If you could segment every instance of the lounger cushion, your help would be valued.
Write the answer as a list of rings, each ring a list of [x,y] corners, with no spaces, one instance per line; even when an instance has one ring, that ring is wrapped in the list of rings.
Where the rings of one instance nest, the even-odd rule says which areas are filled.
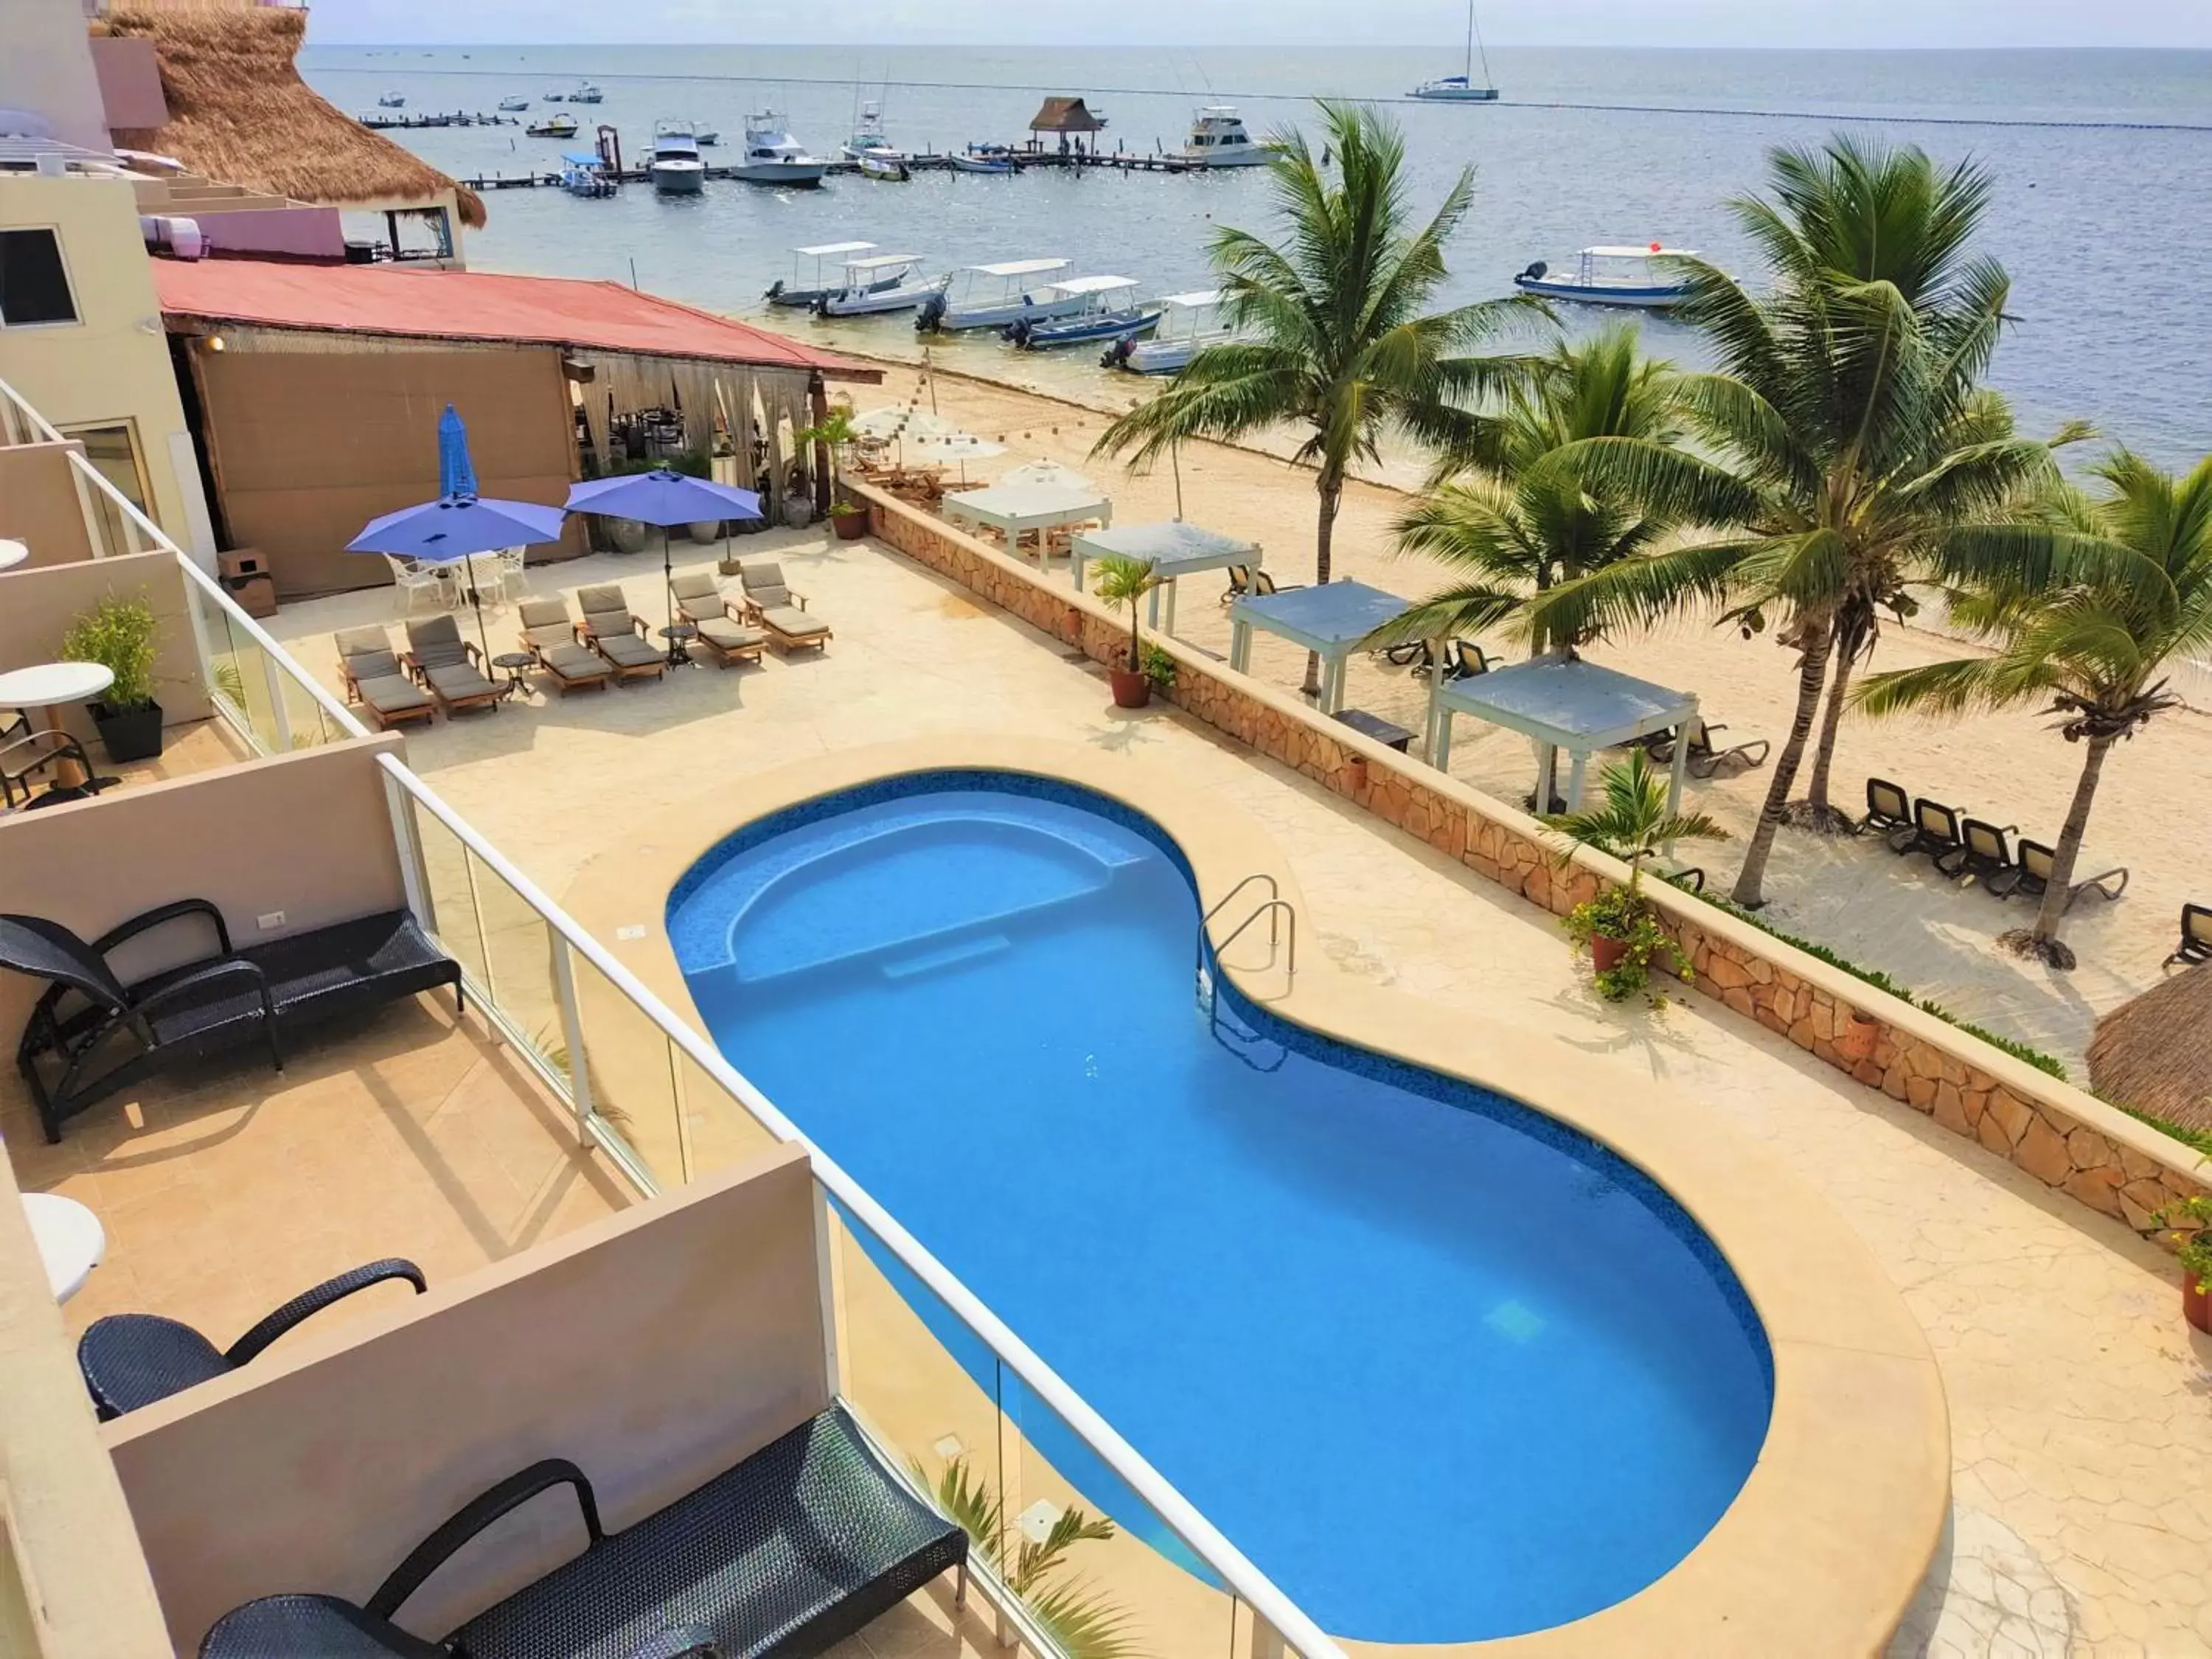
[[[432,699],[410,680],[395,672],[356,680],[361,701],[381,715],[393,715],[432,707]]]
[[[349,662],[356,657],[374,653],[392,654],[390,639],[382,628],[362,627],[341,630],[335,635],[335,644],[341,659]]]
[[[349,653],[343,659],[346,668],[358,684],[374,679],[401,676],[403,672],[396,654],[388,649]]]
[[[596,644],[605,657],[624,668],[641,667],[663,660],[661,653],[635,633],[623,631],[595,635]]]
[[[771,633],[790,638],[808,638],[829,634],[830,630],[826,624],[809,613],[787,605],[762,607],[761,623]]]
[[[619,584],[605,583],[580,587],[576,592],[577,608],[587,619],[596,613],[614,613],[627,618],[630,611],[630,606]]]
[[[709,611],[719,611],[725,603],[713,573],[701,570],[677,574],[672,580],[671,590],[682,609],[700,606]]]
[[[467,660],[467,647],[460,636],[457,622],[447,615],[405,624],[410,649],[417,660],[428,665]]]
[[[767,642],[767,635],[761,630],[741,626],[725,617],[708,616],[695,621],[700,637],[718,650],[730,652],[757,649]]]
[[[444,700],[453,702],[499,694],[501,688],[487,678],[471,663],[426,665],[425,672],[434,691]]]
[[[611,671],[605,659],[569,638],[554,641],[540,647],[541,659],[556,677],[566,681],[604,679]]]

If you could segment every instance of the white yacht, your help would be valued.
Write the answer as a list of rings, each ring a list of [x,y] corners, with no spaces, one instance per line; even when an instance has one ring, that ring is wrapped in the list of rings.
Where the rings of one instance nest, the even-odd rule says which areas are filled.
[[[504,112],[513,112],[526,111],[531,107],[531,100],[526,97],[520,95],[511,95],[501,100],[497,106],[499,111]]]
[[[782,118],[775,112],[763,110],[748,117],[742,154],[738,163],[731,168],[731,177],[744,181],[773,185],[810,186],[820,184],[829,163],[809,155],[781,124]]]
[[[1155,333],[1148,339],[1132,334],[1115,338],[1101,358],[1102,366],[1146,374],[1171,374],[1185,367],[1200,349],[1238,338],[1238,331],[1229,325],[1223,313],[1223,295],[1219,290],[1203,290],[1166,295],[1158,302],[1161,314]]]
[[[652,155],[647,169],[656,191],[671,194],[697,194],[702,191],[706,167],[700,155],[696,137],[689,121],[665,118],[655,123]]]
[[[702,148],[720,145],[720,131],[710,125],[702,124],[695,127],[694,135],[696,142]]]
[[[905,156],[889,140],[884,126],[880,102],[867,100],[861,104],[853,132],[841,147],[844,157],[856,161],[872,156],[890,161],[903,161]]]
[[[1274,144],[1253,140],[1242,117],[1233,106],[1212,105],[1194,111],[1190,131],[1182,148],[1170,154],[1168,160],[1186,167],[1202,168],[1263,165],[1273,160],[1279,150]]]
[[[1066,292],[1045,281],[1067,268],[1070,262],[1064,258],[1033,258],[975,265],[952,273],[945,292],[923,305],[916,319],[917,331],[950,331],[987,327],[1003,328],[1025,319],[1036,320],[1071,315],[1090,303],[1084,294]]]
[[[878,314],[915,308],[944,291],[946,277],[923,278],[915,272],[921,256],[911,254],[884,254],[848,260],[842,268],[846,286],[817,300],[813,307],[817,315],[834,317]]]
[[[1650,262],[1662,258],[1697,258],[1696,250],[1668,248],[1655,241],[1644,246],[1601,246],[1581,249],[1571,272],[1553,272],[1542,260],[1534,263],[1514,278],[1515,285],[1523,292],[1550,299],[1624,308],[1660,310],[1679,305],[1689,296],[1689,283],[1672,276],[1652,271]]]
[[[594,84],[586,82],[568,94],[568,101],[573,103],[598,104],[604,100],[604,94],[601,89]]]
[[[1468,1],[1466,52],[1462,74],[1428,80],[1411,91],[1409,97],[1429,101],[1468,102],[1498,102],[1500,92],[1492,82],[1486,46],[1481,40],[1476,20],[1474,0]],[[1474,77],[1473,67],[1479,51],[1485,72],[1480,82]]]

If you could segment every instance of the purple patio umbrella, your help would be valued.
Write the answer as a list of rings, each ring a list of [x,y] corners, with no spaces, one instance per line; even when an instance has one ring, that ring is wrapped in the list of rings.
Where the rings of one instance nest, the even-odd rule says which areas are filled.
[[[583,482],[571,486],[566,505],[569,511],[631,520],[663,527],[665,603],[669,626],[675,625],[670,526],[704,521],[763,518],[758,494],[681,473],[664,466],[648,471]],[[678,641],[670,639],[670,663],[688,660]]]

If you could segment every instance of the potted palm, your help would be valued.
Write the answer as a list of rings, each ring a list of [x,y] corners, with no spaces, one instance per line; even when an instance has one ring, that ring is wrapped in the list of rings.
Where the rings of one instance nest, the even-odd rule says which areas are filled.
[[[2183,1310],[2187,1323],[2196,1329],[2212,1334],[2212,1199],[2200,1194],[2185,1200],[2179,1212],[2185,1225],[2172,1228],[2169,1237],[2177,1246],[2182,1279]],[[2169,1212],[2160,1212],[2153,1218],[2161,1227],[2169,1226]]]
[[[1640,886],[1644,864],[1665,845],[1680,840],[1722,840],[1727,833],[1705,815],[1670,811],[1668,781],[1638,749],[1625,763],[1607,766],[1602,772],[1603,804],[1591,810],[1547,817],[1544,822],[1567,836],[1575,845],[1590,847],[1623,860],[1630,866],[1627,886],[1606,889],[1566,914],[1562,925],[1576,945],[1589,948],[1598,992],[1608,1000],[1620,1000],[1647,988],[1650,966],[1656,961],[1685,980],[1691,975],[1689,958],[1659,925],[1657,914]]]
[[[828,451],[831,483],[830,521],[838,539],[853,540],[865,534],[870,520],[866,507],[845,494],[842,463],[848,448],[859,436],[848,407],[842,404],[831,406],[821,422],[797,434],[800,444],[822,444]]]
[[[1121,556],[1108,556],[1094,562],[1093,593],[1115,611],[1127,608],[1132,625],[1126,664],[1109,669],[1115,703],[1124,708],[1141,708],[1148,703],[1154,680],[1139,634],[1138,601],[1158,585],[1160,580],[1148,563]],[[1172,660],[1169,659],[1169,678],[1172,679]]]
[[[153,695],[158,623],[150,605],[143,599],[123,599],[111,593],[73,622],[63,640],[62,654],[70,660],[100,664],[113,676],[105,697],[88,706],[100,738],[111,757],[119,762],[150,759],[163,752],[163,711]]]

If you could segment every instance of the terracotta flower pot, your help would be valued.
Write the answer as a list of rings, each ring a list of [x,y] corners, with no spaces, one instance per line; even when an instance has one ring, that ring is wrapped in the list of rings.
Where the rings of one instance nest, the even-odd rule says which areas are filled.
[[[1109,672],[1114,702],[1118,707],[1133,709],[1146,707],[1150,700],[1152,687],[1149,678],[1141,672],[1114,667]]]
[[[1596,972],[1604,973],[1620,965],[1630,954],[1630,946],[1628,941],[1593,933],[1590,941],[1593,965]]]
[[[1854,1016],[1848,1018],[1837,1027],[1832,1044],[1840,1057],[1854,1064],[1870,1058],[1874,1050],[1879,1029],[1875,1022]]]
[[[2212,1334],[2212,1299],[2200,1287],[2199,1275],[2185,1270],[2182,1275],[2182,1298],[2185,1318],[2190,1326],[2199,1331]]]
[[[871,516],[864,507],[848,510],[841,510],[831,514],[831,523],[836,535],[839,539],[848,541],[859,539],[867,532]]]

